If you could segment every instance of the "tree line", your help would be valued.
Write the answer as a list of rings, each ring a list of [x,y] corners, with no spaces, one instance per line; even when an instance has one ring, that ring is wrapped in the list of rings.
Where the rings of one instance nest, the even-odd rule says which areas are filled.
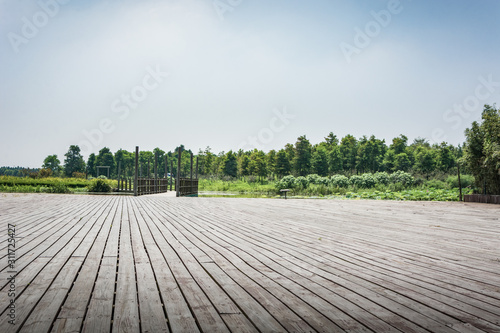
[[[49,176],[60,176],[81,178],[86,177],[93,177],[104,176],[112,178],[118,177],[118,174],[125,177],[133,177],[135,165],[135,152],[120,149],[114,153],[107,147],[102,148],[97,155],[92,153],[85,162],[78,145],[71,145],[65,155],[64,164],[62,164],[57,155],[49,155],[43,160],[42,168],[39,172]],[[151,151],[139,151],[139,168],[138,172],[141,177],[153,176],[155,159],[157,162],[157,173],[163,177],[165,173],[165,162],[167,161],[168,172],[176,176],[177,172],[178,151],[179,147],[183,151],[181,163],[181,169],[182,175],[187,175],[190,169],[190,160],[191,150],[186,150],[182,144],[172,152],[166,152],[160,148],[156,148]],[[173,170],[170,169],[173,163]]]
[[[235,178],[252,176],[262,180],[267,178],[278,179],[288,175],[303,176],[314,174],[324,177],[340,174],[348,176],[367,173],[385,172],[392,173],[399,171],[408,172],[428,178],[438,173],[450,174],[456,172],[457,163],[461,163],[463,172],[470,173],[475,177],[478,187],[489,193],[500,193],[500,123],[499,110],[494,106],[485,105],[481,123],[475,121],[466,132],[466,141],[463,146],[454,146],[445,142],[438,144],[431,144],[425,139],[417,138],[410,144],[407,136],[401,134],[388,143],[374,136],[357,138],[349,134],[339,139],[332,131],[321,142],[312,144],[305,135],[298,137],[294,144],[288,143],[283,148],[266,152],[256,149],[212,153],[210,146],[194,155],[199,158],[199,175],[210,176]],[[39,176],[98,177],[98,166],[109,166],[109,176],[115,178],[120,170],[122,175],[130,177],[134,174],[135,153],[122,149],[113,153],[108,147],[102,148],[98,154],[91,154],[85,162],[78,145],[71,145],[62,164],[57,155],[49,155],[43,162],[42,168],[38,172]],[[169,172],[177,176],[178,147],[172,151],[167,152],[159,148],[148,151],[139,151],[140,176],[153,175],[156,155],[158,159],[158,173],[162,176],[165,172],[165,156],[169,165],[172,160],[173,170],[167,165]],[[181,159],[181,175],[189,175],[191,150],[186,150]],[[3,168],[5,172],[23,174],[22,170]],[[179,146],[184,152],[184,145]],[[108,173],[101,171],[100,175]]]

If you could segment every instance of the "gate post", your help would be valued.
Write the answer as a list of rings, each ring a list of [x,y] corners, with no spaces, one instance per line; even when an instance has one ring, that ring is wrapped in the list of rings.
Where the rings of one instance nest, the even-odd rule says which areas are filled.
[[[191,151],[191,157],[190,155],[191,160],[190,167],[190,194],[193,194],[193,154]]]
[[[170,191],[172,191],[172,187],[173,183],[172,179],[173,175],[173,156],[170,161],[170,177],[169,182],[170,180]]]
[[[139,152],[139,148],[140,147],[136,146],[135,157],[135,166],[134,185],[134,196],[138,196],[138,172]]]
[[[155,178],[154,179],[154,193],[158,193],[158,153],[156,152],[155,156],[154,173]]]
[[[180,195],[180,185],[181,167],[182,149],[181,145],[178,149],[178,165],[176,179],[176,196],[179,197]]]

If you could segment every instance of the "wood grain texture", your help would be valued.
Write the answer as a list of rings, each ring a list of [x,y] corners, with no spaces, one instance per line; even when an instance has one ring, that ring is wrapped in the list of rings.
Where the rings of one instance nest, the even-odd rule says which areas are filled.
[[[8,223],[16,224],[15,325],[9,323],[10,288],[6,231],[0,238],[0,332],[335,332],[500,332],[500,208],[494,204],[462,203],[314,200],[231,199],[217,198],[177,198],[164,194],[136,197],[29,194],[1,194],[0,199],[0,223],[5,231]]]

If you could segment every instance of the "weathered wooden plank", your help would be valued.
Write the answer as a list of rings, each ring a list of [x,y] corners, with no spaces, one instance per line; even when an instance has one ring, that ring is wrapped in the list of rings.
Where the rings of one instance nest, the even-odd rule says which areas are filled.
[[[117,283],[113,324],[113,331],[118,332],[140,332],[138,302],[137,298],[136,277],[135,268],[132,251],[130,232],[130,222],[129,217],[128,206],[125,202],[121,217],[120,244]]]
[[[20,332],[49,332],[52,324],[68,292],[71,287],[79,269],[83,262],[83,258],[79,257],[71,257],[61,270],[50,287],[40,300],[33,310],[32,314],[31,314],[23,325]]]
[[[82,324],[97,276],[102,256],[106,243],[110,228],[105,227],[105,223],[111,213],[117,206],[116,200],[108,204],[103,205],[103,210],[95,220],[96,227],[89,234],[90,237],[86,238],[73,254],[78,254],[85,257],[85,261],[72,289],[69,294],[53,326],[52,332],[79,332],[81,328]]]
[[[148,243],[144,242],[146,246],[153,246],[152,240],[159,247],[172,273],[175,278],[196,318],[196,320],[202,331],[224,332],[229,331],[226,325],[208,298],[204,293],[171,246],[161,235],[161,231],[155,227],[151,221],[150,226],[155,228],[151,232],[152,239]],[[142,214],[142,219],[139,219],[139,225],[141,229],[145,231],[147,227],[145,225],[146,221],[150,222],[150,218],[147,214]],[[143,207],[138,210],[143,212]]]
[[[112,324],[112,314],[114,297],[117,259],[116,257],[103,257],[101,262],[97,279],[94,288],[83,323],[82,332],[106,332],[111,330]]]
[[[148,253],[151,258],[151,263],[154,270],[160,293],[162,297],[167,314],[169,325],[173,332],[200,332],[190,309],[173,275],[158,246],[156,246],[148,228],[144,228],[141,233],[139,229],[138,222],[134,211],[138,211],[136,206],[132,207],[132,202],[128,201],[128,205],[132,242],[133,246],[147,245]],[[140,237],[144,239],[140,243]],[[141,250],[138,254],[144,253]],[[137,255],[136,260],[139,260]]]

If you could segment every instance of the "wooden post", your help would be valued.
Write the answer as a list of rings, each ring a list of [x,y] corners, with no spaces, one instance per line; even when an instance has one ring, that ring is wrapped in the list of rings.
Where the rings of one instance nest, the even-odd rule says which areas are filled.
[[[170,161],[170,191],[172,191],[172,187],[173,183],[172,179],[173,175],[173,157]]]
[[[165,188],[164,192],[167,192],[168,190],[168,167],[167,169],[168,163],[168,155],[165,155],[165,167],[164,184]]]
[[[136,146],[135,159],[135,166],[134,185],[134,196],[138,196],[138,179],[139,155],[139,148],[140,147]]]
[[[199,158],[197,155],[196,160],[196,169],[195,167],[196,173],[195,172],[196,177],[194,178],[198,179],[198,162]]]
[[[158,193],[158,153],[156,153],[155,156],[154,173],[154,193]]]
[[[119,161],[118,168],[118,175],[117,179],[118,183],[118,187],[117,189],[119,193],[120,191],[120,182],[121,178],[120,180],[121,176],[120,178],[121,174],[120,176],[121,170],[121,161]]]
[[[190,194],[193,194],[193,153],[191,153],[190,159],[191,157],[190,168]]]
[[[180,146],[178,149],[178,164],[176,178],[176,196],[179,197],[180,195],[180,186],[181,168],[182,149]]]
[[[196,158],[196,185],[197,183],[196,188],[196,195],[198,196],[199,189],[198,176],[198,155]]]
[[[462,188],[460,174],[460,170],[459,163],[457,163],[458,182],[459,188],[459,201],[462,201]]]

